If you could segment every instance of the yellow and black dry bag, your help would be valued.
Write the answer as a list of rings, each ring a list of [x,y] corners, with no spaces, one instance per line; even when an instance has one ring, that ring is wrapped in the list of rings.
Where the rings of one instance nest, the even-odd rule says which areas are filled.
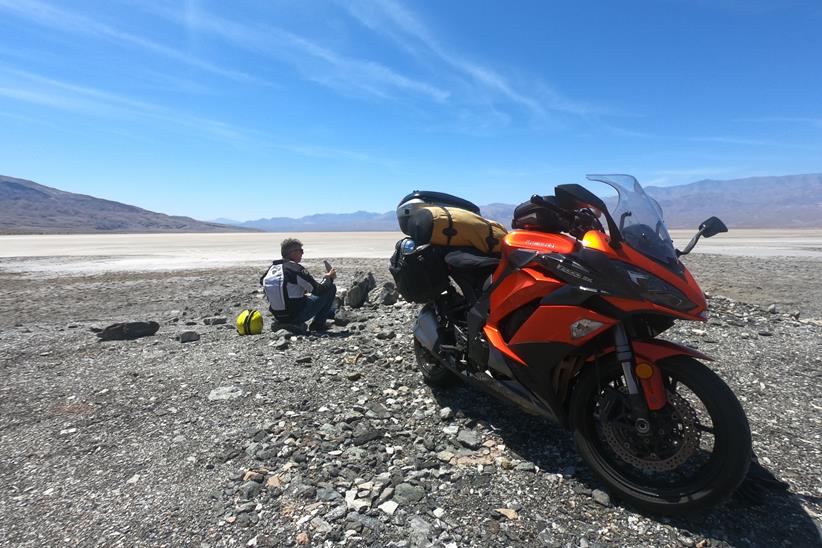
[[[262,333],[263,327],[263,317],[259,310],[253,309],[245,309],[236,317],[236,324],[237,330],[240,335],[257,335]]]
[[[414,240],[417,245],[429,244],[443,246],[472,247],[486,254],[495,254],[500,252],[500,244],[507,231],[500,223],[486,219],[475,213],[461,208],[433,205],[420,207],[411,214],[407,224],[407,234]]]

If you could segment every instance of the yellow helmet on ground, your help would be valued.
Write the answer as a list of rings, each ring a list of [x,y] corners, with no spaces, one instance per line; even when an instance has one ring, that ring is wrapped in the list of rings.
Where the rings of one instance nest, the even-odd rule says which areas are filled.
[[[259,310],[253,309],[245,309],[236,317],[236,324],[237,330],[240,335],[257,335],[262,333],[263,327],[263,317]]]

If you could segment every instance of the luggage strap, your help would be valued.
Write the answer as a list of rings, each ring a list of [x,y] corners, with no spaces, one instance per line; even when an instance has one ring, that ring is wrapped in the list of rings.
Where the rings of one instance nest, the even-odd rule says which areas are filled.
[[[495,246],[499,243],[498,239],[494,238],[493,231],[493,226],[491,222],[483,218],[485,220],[488,227],[488,235],[486,239],[486,243],[488,247],[487,253],[492,253]]]
[[[453,219],[450,212],[447,208],[443,206],[439,206],[443,211],[446,215],[448,220],[448,226],[441,231],[447,238],[446,246],[450,246],[451,240],[457,233],[456,229],[453,228]]]
[[[249,308],[248,313],[248,314],[245,320],[244,321],[244,327],[245,333],[246,335],[250,334],[251,321],[253,316],[254,310]]]

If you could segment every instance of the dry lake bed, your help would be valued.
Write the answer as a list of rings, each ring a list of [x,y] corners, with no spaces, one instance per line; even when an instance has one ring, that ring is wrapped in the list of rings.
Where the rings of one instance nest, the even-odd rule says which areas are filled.
[[[145,234],[29,235],[0,236],[0,269],[10,271],[87,274],[109,271],[145,271],[193,268],[219,268],[250,264],[263,264],[279,255],[279,241],[296,234],[270,233],[222,233],[218,234]],[[822,260],[822,229],[793,230],[733,230],[710,239],[702,239],[693,253],[745,257],[788,257]],[[389,258],[394,249],[394,244],[403,235],[398,232],[309,232],[298,235],[305,245],[307,258]],[[671,233],[678,247],[685,247],[693,231],[677,230]]]

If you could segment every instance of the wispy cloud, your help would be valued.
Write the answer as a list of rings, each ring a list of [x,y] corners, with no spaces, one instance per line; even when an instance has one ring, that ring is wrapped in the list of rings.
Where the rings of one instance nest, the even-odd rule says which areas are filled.
[[[341,159],[359,161],[378,161],[370,156],[345,149],[282,140],[260,132],[217,120],[183,113],[179,111],[96,88],[71,83],[12,68],[0,66],[0,96],[27,103],[87,115],[161,121],[164,128],[191,130],[192,135],[214,139],[236,146],[277,149],[311,157]],[[13,76],[14,85],[2,85],[2,75]]]
[[[398,92],[414,94],[438,102],[445,101],[449,96],[449,92],[430,83],[404,75],[385,65],[371,60],[345,56],[306,38],[284,29],[271,26],[236,21],[201,10],[176,11],[156,5],[145,5],[144,9],[154,14],[175,22],[189,30],[190,34],[205,33],[215,36],[235,47],[250,51],[258,55],[287,63],[296,68],[304,78],[322,85],[345,91],[360,92],[384,98],[395,96]]]
[[[241,82],[252,82],[263,83],[260,79],[246,73],[222,67],[173,48],[115,28],[99,21],[34,0],[0,0],[0,9],[40,25],[68,33],[92,36],[122,45],[139,48],[210,73]]]
[[[595,114],[599,109],[587,103],[565,97],[545,82],[532,82],[527,93],[497,71],[451,50],[429,31],[426,25],[413,13],[401,5],[390,0],[379,1],[365,0],[344,1],[338,3],[364,26],[391,39],[401,47],[419,59],[426,60],[431,56],[468,80],[475,93],[482,95],[487,94],[520,106],[534,115],[542,116],[551,111],[581,116]]]

